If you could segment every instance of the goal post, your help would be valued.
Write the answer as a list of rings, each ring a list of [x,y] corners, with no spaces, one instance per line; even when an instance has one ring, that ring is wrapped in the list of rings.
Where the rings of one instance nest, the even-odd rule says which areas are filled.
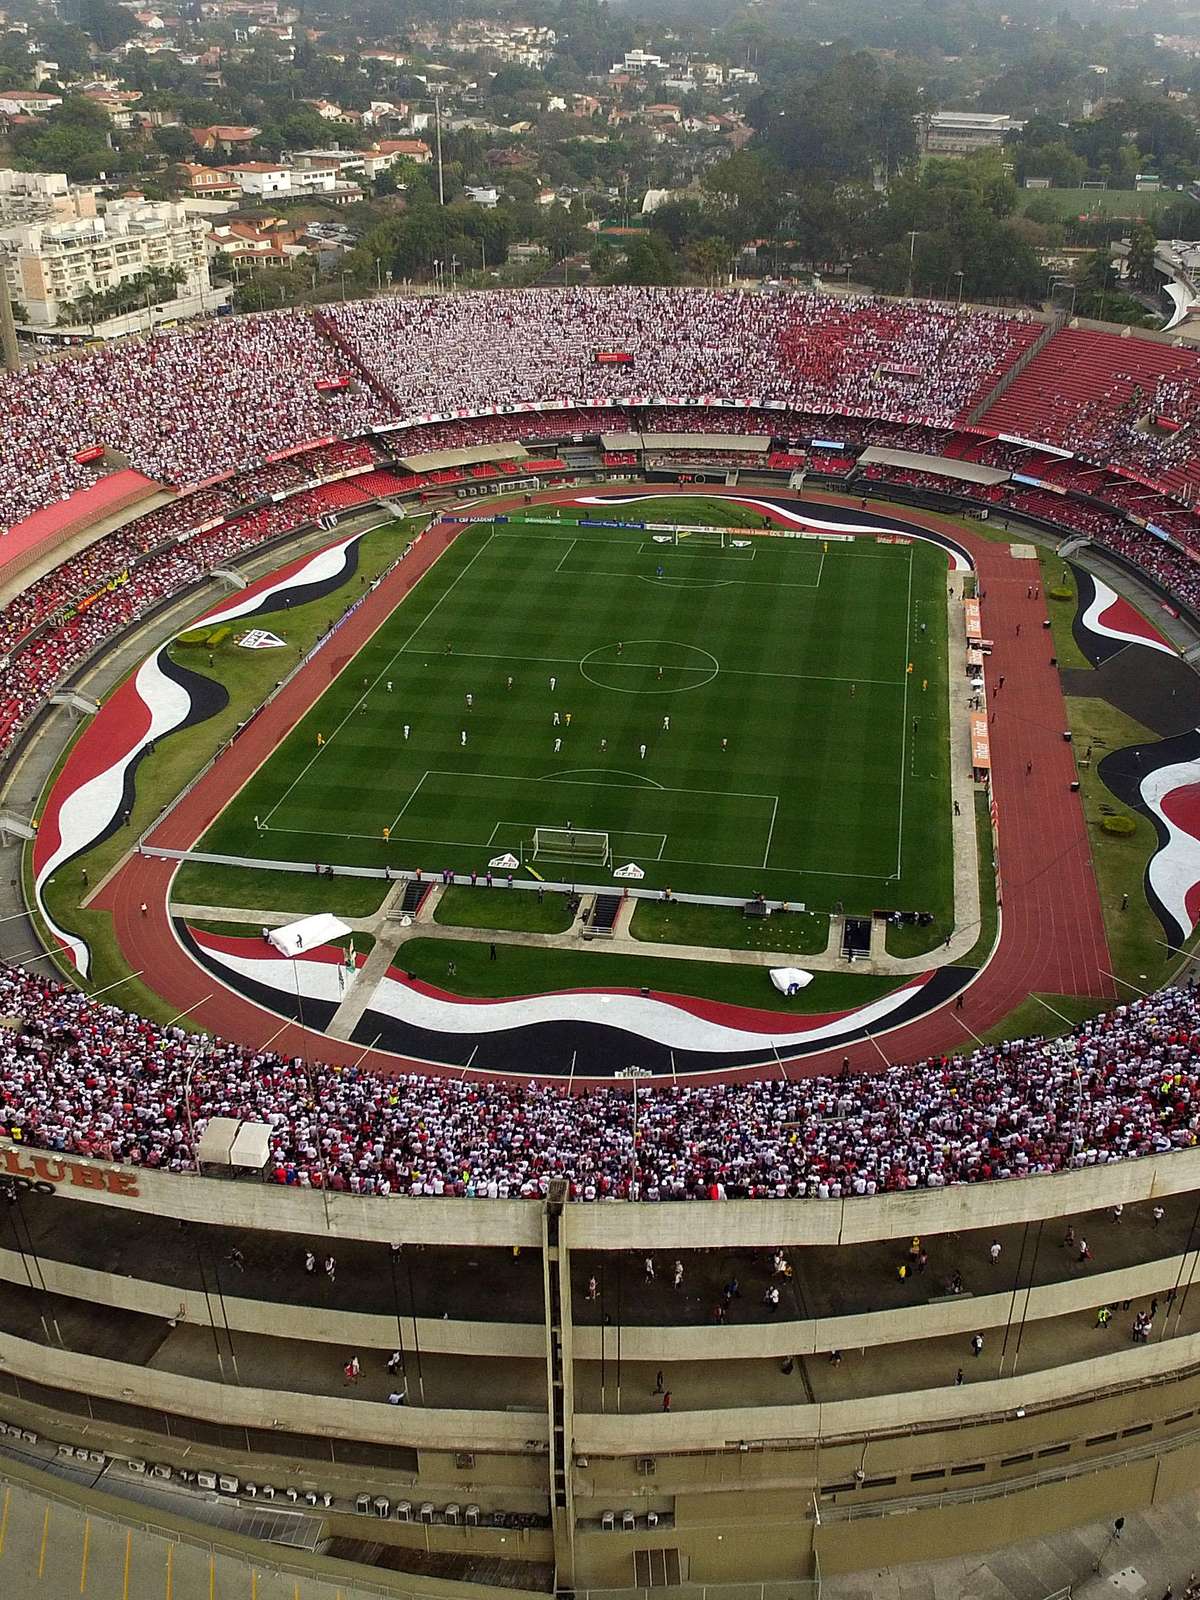
[[[611,858],[610,835],[604,831],[556,827],[534,827],[532,859],[568,861],[603,866],[607,865]]]

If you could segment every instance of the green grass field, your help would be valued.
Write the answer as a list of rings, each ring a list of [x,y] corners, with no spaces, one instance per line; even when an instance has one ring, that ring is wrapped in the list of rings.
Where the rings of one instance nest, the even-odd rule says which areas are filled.
[[[486,872],[489,861],[510,851],[546,878],[615,884],[611,869],[634,861],[650,886],[745,898],[756,892],[813,906],[950,908],[945,556],[926,544],[757,539],[726,543],[700,533],[660,546],[647,531],[576,527],[564,524],[480,524],[465,530],[208,832],[199,848],[249,858]],[[608,865],[532,854],[534,828],[606,831],[613,851]],[[648,507],[664,520],[692,521],[675,502]]]
[[[1034,201],[1048,200],[1055,208],[1060,218],[1068,220],[1084,216],[1106,216],[1120,218],[1151,219],[1165,207],[1188,202],[1190,196],[1168,189],[1155,192],[1112,188],[1106,189],[1053,188],[1045,190],[1021,190],[1021,210]]]

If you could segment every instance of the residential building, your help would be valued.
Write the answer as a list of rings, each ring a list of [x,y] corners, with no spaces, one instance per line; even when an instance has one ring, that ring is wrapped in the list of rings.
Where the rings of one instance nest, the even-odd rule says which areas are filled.
[[[47,221],[65,221],[94,217],[96,213],[96,203],[93,188],[72,186],[64,173],[51,174],[0,169],[0,223],[27,223]]]
[[[205,245],[206,222],[188,215],[180,203],[149,203],[140,196],[110,203],[102,215],[60,222],[19,223],[0,227],[0,258],[12,298],[25,306],[31,326],[51,329],[69,320],[65,309],[83,297],[101,294],[150,269],[179,269],[184,274],[176,295],[180,299],[199,298],[198,311],[210,286]]]
[[[261,131],[258,127],[215,125],[205,128],[194,128],[190,130],[197,145],[202,150],[224,154],[239,154],[254,143]]]
[[[63,105],[63,95],[40,90],[5,89],[0,91],[0,112],[10,115],[43,116],[47,111]]]
[[[231,165],[225,170],[244,195],[256,198],[285,194],[290,192],[290,171],[286,166],[267,162],[250,162]]]
[[[240,186],[225,169],[190,163],[179,163],[175,169],[179,184],[188,197],[217,199],[237,197],[241,192]]]
[[[622,63],[615,63],[610,69],[610,73],[625,73],[643,74],[649,71],[662,72],[667,64],[662,56],[644,51],[639,47],[625,53]]]

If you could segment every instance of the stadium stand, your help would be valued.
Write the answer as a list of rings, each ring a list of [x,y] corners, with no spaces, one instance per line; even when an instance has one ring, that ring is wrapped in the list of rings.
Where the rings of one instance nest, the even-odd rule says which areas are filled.
[[[0,973],[0,1006],[9,1022],[0,1041],[0,1131],[20,1144],[179,1171],[193,1166],[192,1138],[216,1114],[270,1123],[272,1176],[281,1183],[386,1195],[539,1196],[560,1176],[582,1200],[628,1197],[634,1184],[643,1199],[836,1198],[1051,1173],[1193,1146],[1200,1130],[1200,1003],[1191,989],[1172,989],[1122,1006],[1079,1027],[1070,1043],[1026,1038],[860,1076],[642,1089],[635,1144],[632,1097],[624,1086],[576,1093],[536,1081],[487,1083],[412,1074],[395,1078],[289,1060],[216,1039],[197,1057],[194,1037],[178,1027],[164,1027],[42,977],[11,968]]]

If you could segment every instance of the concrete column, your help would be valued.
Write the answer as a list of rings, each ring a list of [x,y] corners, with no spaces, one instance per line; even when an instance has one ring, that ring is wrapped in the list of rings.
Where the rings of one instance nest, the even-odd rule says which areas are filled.
[[[5,274],[0,269],[0,362],[7,371],[18,371],[20,364],[12,307]]]
[[[546,1324],[547,1385],[549,1424],[549,1491],[555,1561],[555,1593],[560,1596],[571,1595],[575,1587],[575,1516],[573,1500],[573,1445],[574,1435],[573,1350],[569,1245],[567,1241],[567,1184],[555,1182],[543,1210],[543,1260]]]

